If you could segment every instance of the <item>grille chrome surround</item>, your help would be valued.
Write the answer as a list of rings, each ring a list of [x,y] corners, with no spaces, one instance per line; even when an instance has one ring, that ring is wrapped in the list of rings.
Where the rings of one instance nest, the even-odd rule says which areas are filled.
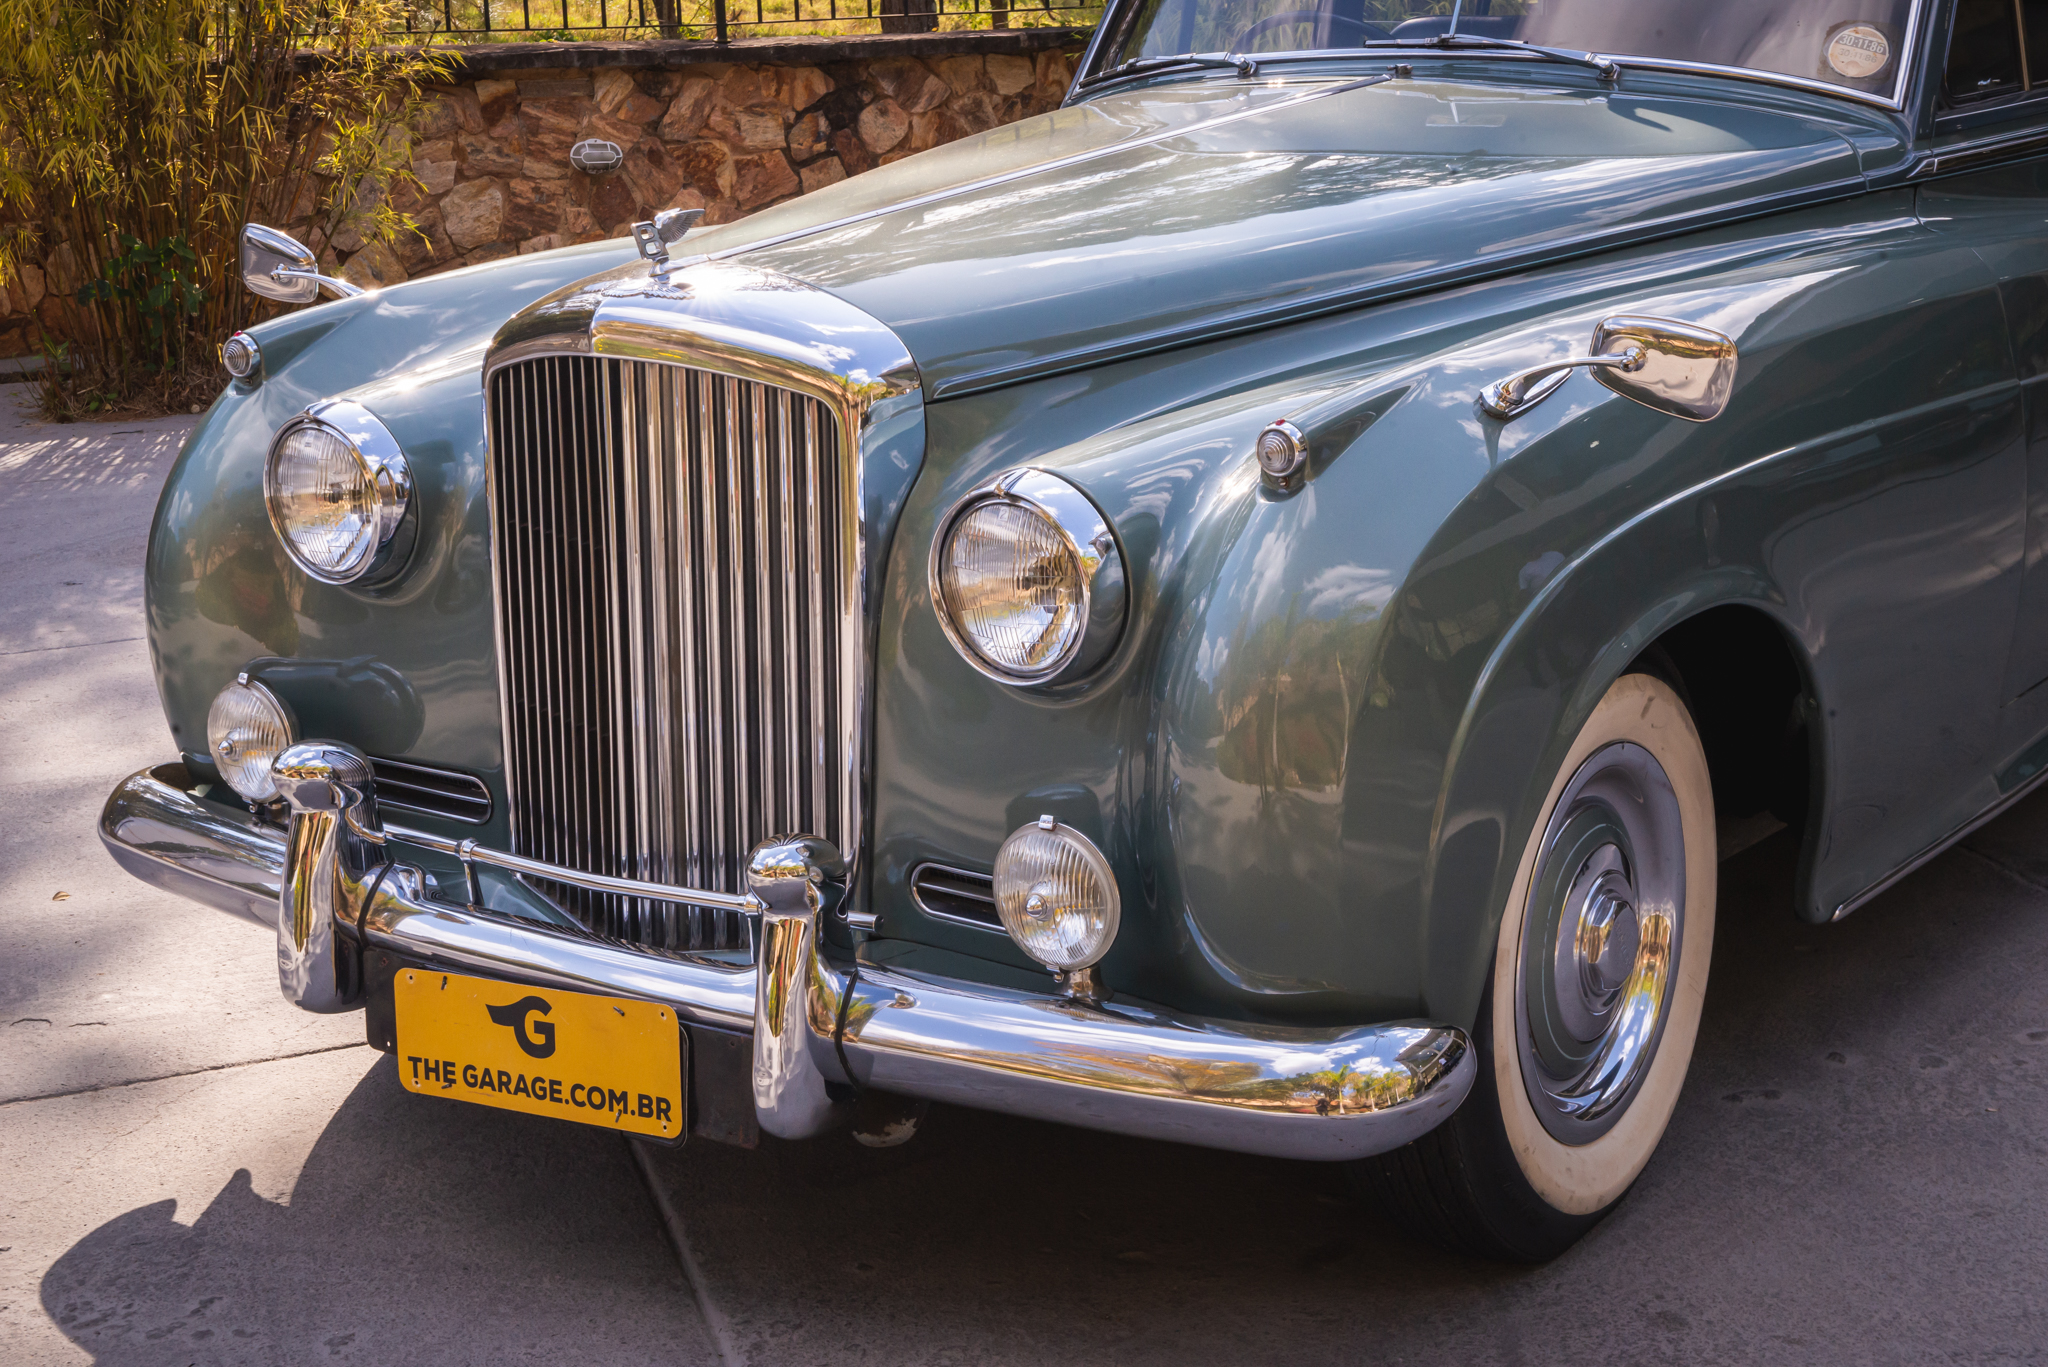
[[[865,557],[859,441],[873,403],[917,389],[917,374],[893,333],[843,302],[787,278],[727,264],[703,264],[658,280],[625,266],[541,301],[502,329],[486,365],[493,553],[508,804],[516,853],[593,874],[740,894],[748,849],[767,836],[797,832],[825,837],[859,863],[867,731]],[[749,915],[534,881],[595,935],[665,952],[748,950],[753,942]]]
[[[799,831],[854,845],[853,683],[862,668],[847,447],[826,404],[788,389],[660,362],[560,355],[516,362],[493,374],[489,402],[497,444],[493,491],[504,536],[497,555],[501,603],[527,605],[500,617],[508,683],[507,759],[515,853],[595,873],[741,894],[748,849],[771,834]],[[744,949],[748,931],[734,914],[549,884],[548,893],[597,934],[666,949]]]

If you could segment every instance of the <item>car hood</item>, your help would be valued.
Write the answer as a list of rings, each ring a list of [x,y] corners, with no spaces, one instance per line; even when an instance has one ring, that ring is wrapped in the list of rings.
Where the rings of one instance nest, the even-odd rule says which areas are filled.
[[[1434,81],[1320,80],[1263,83],[1194,82],[1107,96],[947,145],[689,239],[698,255],[739,258],[830,290],[894,328],[916,358],[931,397],[947,396],[1407,293],[1862,188],[1857,145],[1880,126],[1716,98]]]

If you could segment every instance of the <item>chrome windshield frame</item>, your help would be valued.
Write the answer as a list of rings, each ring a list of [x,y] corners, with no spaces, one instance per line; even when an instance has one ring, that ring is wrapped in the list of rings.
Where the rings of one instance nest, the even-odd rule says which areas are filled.
[[[1654,71],[1733,78],[1850,100],[1902,115],[1908,112],[1931,0],[1911,0],[1893,87],[1888,95],[1762,69],[1601,51],[1595,55],[1613,58],[1625,71]],[[1541,55],[1509,49],[1437,47],[1420,40],[1413,43],[1239,54],[1263,68],[1270,64],[1325,61],[1392,61],[1413,58],[1507,60],[1549,66],[1556,64]],[[1107,56],[1113,25],[1107,15],[1094,32],[1079,64],[1064,103],[1069,105],[1128,86],[1122,82],[1088,86]],[[1127,80],[1234,79],[1212,69],[1193,67],[1183,70],[1132,73]],[[1124,10],[1135,6],[1140,0],[1123,0],[1115,17],[1120,20]]]

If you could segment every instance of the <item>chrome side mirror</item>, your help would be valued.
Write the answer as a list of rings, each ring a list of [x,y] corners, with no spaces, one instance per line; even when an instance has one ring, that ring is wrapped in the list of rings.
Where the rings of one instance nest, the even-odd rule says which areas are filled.
[[[1734,341],[1718,332],[1671,320],[1618,314],[1597,325],[1589,354],[1547,363],[1494,382],[1481,390],[1480,405],[1486,413],[1504,420],[1516,417],[1552,394],[1575,368],[1592,368],[1598,381],[1616,393],[1662,413],[1696,422],[1707,422],[1724,410],[1731,394],[1738,358]]]
[[[245,287],[262,297],[287,303],[308,303],[317,299],[323,287],[337,297],[352,297],[365,292],[356,285],[321,274],[313,251],[287,234],[264,225],[251,223],[243,228],[240,245],[240,269]]]

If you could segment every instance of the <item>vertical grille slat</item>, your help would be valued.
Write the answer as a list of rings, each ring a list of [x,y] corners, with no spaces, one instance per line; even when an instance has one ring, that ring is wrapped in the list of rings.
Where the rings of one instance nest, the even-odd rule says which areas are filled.
[[[849,523],[847,455],[831,408],[795,391],[687,367],[589,356],[547,356],[503,366],[490,379],[496,568],[512,839],[517,852],[591,872],[740,893],[747,850],[772,833],[816,833],[849,850],[853,738],[847,719],[859,663],[846,615],[856,591],[844,530]],[[550,885],[542,889],[597,934],[658,949],[747,949],[751,938],[738,914]]]

